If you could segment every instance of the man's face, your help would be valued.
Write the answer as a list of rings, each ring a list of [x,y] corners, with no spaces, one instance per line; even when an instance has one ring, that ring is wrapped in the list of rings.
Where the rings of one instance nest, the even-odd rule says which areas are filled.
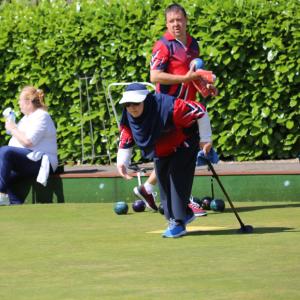
[[[171,35],[177,39],[179,39],[184,38],[186,34],[186,30],[187,20],[186,18],[180,10],[175,10],[177,11],[171,11],[167,13],[166,18],[166,25],[167,29]]]

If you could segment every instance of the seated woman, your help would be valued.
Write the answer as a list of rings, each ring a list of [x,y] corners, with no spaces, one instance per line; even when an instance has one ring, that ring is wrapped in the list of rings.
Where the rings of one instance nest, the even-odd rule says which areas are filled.
[[[56,130],[53,120],[48,113],[44,100],[44,95],[43,91],[32,86],[27,86],[22,89],[19,99],[19,104],[20,110],[24,115],[17,125],[13,120],[6,119],[5,127],[12,136],[9,142],[8,146],[4,146],[0,148],[0,205],[17,204],[23,204],[25,199],[21,199],[12,188],[12,184],[20,178],[36,178],[38,182],[46,186],[49,174],[53,173],[56,169],[58,164]]]
[[[178,237],[186,234],[186,225],[195,219],[193,212],[188,206],[193,182],[197,154],[199,149],[199,134],[204,142],[200,144],[205,154],[209,152],[212,146],[211,139],[211,129],[209,119],[205,107],[198,102],[180,99],[164,94],[151,94],[143,84],[134,83],[127,86],[120,103],[124,105],[121,123],[121,129],[120,142],[117,157],[117,169],[121,176],[127,179],[133,178],[126,172],[131,158],[132,148],[135,143],[140,148],[144,157],[149,159],[153,159],[160,192],[160,197],[164,210],[164,214],[169,224],[162,237]]]

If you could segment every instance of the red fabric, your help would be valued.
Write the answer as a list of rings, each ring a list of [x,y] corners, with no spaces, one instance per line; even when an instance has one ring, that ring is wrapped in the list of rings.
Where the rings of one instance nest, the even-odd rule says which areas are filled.
[[[185,128],[189,127],[194,123],[198,120],[196,119],[202,118],[206,111],[205,107],[200,103],[195,101],[176,99],[175,103],[174,104],[173,119],[174,125],[178,128]]]
[[[135,143],[133,138],[131,130],[126,126],[122,125],[120,129],[120,135],[119,148],[123,149],[127,149],[133,147],[134,143]]]
[[[197,75],[201,76],[201,80],[202,79],[208,83],[211,84],[214,82],[213,72],[211,71],[201,69],[194,71],[198,74]]]
[[[175,128],[171,131],[160,137],[156,144],[155,150],[157,157],[163,157],[167,156],[176,151],[177,147],[184,145],[184,142],[188,136],[183,132],[183,128],[187,128],[191,126],[200,118],[205,114],[206,110],[202,104],[195,101],[179,99],[176,99],[174,104],[173,117],[173,121]]]
[[[171,154],[176,151],[176,148],[182,144],[186,140],[186,136],[182,131],[181,129],[174,129],[173,131],[169,132],[165,135],[161,136],[158,140],[155,146],[155,152],[158,157],[165,157]]]
[[[151,63],[151,70],[162,70],[168,73],[172,74],[183,75],[187,73],[189,69],[190,62],[195,58],[199,57],[199,49],[194,46],[192,37],[187,33],[187,45],[185,46],[176,40],[170,33],[166,32],[163,38],[157,41],[153,47]]]
[[[199,57],[199,48],[196,40],[192,38],[188,33],[187,36],[187,45],[185,46],[177,40],[168,32],[166,32],[163,37],[155,43],[152,53],[152,57],[150,65],[150,70],[160,70],[166,72],[170,74],[179,75],[185,75],[189,70],[189,66],[191,61],[195,58]],[[170,85],[158,84],[156,86],[156,92],[163,93],[184,99],[188,99],[195,100],[196,96],[197,90],[192,83],[186,84],[174,84]]]
[[[200,79],[192,81],[192,83],[195,89],[201,94],[203,98],[206,98],[208,96],[214,96],[216,93],[215,89],[209,86],[214,82],[213,76],[213,72],[201,69],[195,71],[202,77]]]
[[[179,99],[174,100],[174,105],[172,115],[172,121],[173,126],[169,127],[155,142],[155,155],[158,157],[164,157],[169,155],[176,151],[177,148],[184,145],[184,143],[188,136],[182,130],[191,126],[200,118],[205,114],[206,110],[204,106],[200,103],[195,101]],[[120,131],[121,131],[120,138],[119,148],[125,149],[130,148],[134,146],[135,142],[133,138],[132,131],[126,126],[122,125]]]

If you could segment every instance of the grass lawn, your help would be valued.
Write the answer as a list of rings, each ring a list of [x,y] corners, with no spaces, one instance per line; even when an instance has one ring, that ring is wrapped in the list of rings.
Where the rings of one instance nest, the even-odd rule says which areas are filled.
[[[300,300],[300,203],[256,202],[240,202],[235,204],[244,223],[254,225],[254,234],[236,234],[239,225],[234,215],[229,208],[223,213],[211,213],[206,217],[197,218],[189,227],[190,235],[177,239],[163,239],[160,232],[166,228],[166,222],[160,214],[151,212],[133,213],[131,207],[127,215],[119,216],[113,212],[113,204],[71,204],[29,205],[10,207],[0,207],[0,300],[28,299],[33,300],[140,299],[157,299],[254,300]]]

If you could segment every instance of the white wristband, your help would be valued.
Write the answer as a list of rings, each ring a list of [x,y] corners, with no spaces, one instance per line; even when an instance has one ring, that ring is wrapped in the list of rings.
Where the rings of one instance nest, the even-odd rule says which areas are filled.
[[[212,132],[210,122],[210,121],[207,111],[202,118],[198,119],[198,126],[199,130],[200,142],[212,142],[211,135],[212,137]]]
[[[124,149],[120,148],[118,149],[117,158],[117,165],[125,165],[127,168],[129,165],[131,160],[132,152],[133,148]]]

